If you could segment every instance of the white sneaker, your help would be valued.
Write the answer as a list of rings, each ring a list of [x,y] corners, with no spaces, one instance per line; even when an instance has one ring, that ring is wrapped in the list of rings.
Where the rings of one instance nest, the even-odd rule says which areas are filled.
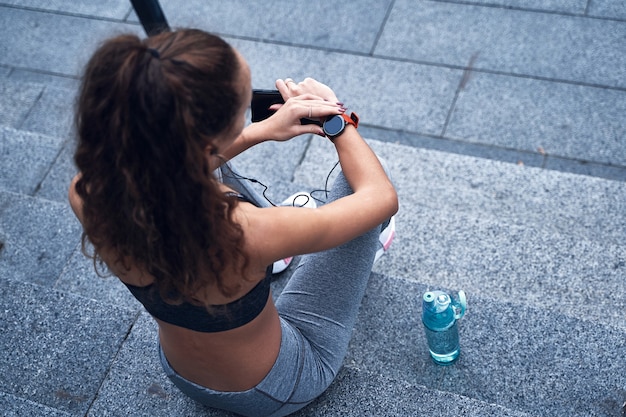
[[[309,193],[305,192],[300,192],[292,195],[282,202],[279,206],[291,206],[295,207],[316,208],[317,206],[315,201]],[[289,266],[293,259],[293,257],[290,257],[274,262],[272,272],[273,274],[277,274],[284,271]]]
[[[293,257],[289,257],[289,258],[282,259],[273,263],[272,274],[277,274],[284,271],[289,266],[293,259]]]
[[[383,230],[379,236],[379,240],[381,247],[377,251],[375,257],[374,263],[376,263],[389,248],[391,245],[395,236],[395,216],[391,216],[388,226]]]

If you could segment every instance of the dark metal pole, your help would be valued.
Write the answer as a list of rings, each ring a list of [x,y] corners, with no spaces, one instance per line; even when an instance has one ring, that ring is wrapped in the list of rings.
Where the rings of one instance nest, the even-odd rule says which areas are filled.
[[[130,0],[133,7],[147,35],[150,36],[166,31],[170,31],[170,28],[158,0]]]

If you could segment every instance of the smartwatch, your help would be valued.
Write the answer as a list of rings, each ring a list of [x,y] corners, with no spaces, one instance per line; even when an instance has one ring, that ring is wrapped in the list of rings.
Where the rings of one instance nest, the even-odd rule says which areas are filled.
[[[358,115],[353,112],[349,116],[345,114],[335,115],[329,116],[324,122],[322,127],[325,134],[332,140],[338,136],[342,134],[348,124],[352,125],[356,128],[358,127],[359,119]]]

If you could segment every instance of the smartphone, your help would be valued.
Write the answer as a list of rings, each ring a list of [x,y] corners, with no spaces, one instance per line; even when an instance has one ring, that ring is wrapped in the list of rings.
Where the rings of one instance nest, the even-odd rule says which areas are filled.
[[[253,89],[251,108],[251,122],[258,122],[267,119],[276,112],[268,108],[274,104],[285,104],[282,96],[278,90],[273,90]],[[321,126],[321,122],[304,118],[299,120],[303,125],[310,124],[316,124]]]
[[[269,109],[270,106],[274,104],[283,104],[284,102],[283,98],[278,90],[266,90],[254,89],[252,94],[251,111],[251,122],[258,122],[269,118],[275,111]]]

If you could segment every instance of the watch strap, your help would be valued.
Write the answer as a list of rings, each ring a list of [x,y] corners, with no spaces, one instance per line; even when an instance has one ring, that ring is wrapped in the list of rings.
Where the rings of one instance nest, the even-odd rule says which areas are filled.
[[[346,123],[353,125],[356,128],[358,128],[359,121],[359,117],[356,113],[352,112],[349,116],[345,113],[341,114],[342,118],[346,121]]]

